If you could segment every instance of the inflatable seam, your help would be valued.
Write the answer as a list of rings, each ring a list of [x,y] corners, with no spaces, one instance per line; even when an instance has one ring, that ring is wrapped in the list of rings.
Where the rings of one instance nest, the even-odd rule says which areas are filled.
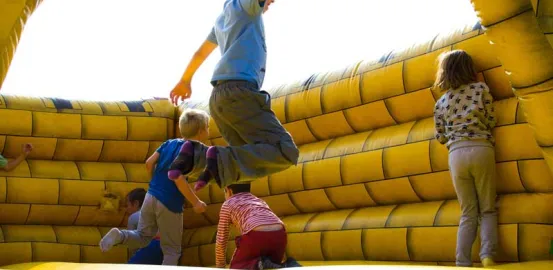
[[[297,205],[292,196],[291,197],[291,193],[283,193],[287,195],[291,203],[296,209],[298,213],[304,213]]]
[[[348,223],[350,218],[353,214],[354,213],[361,210],[363,208],[356,208],[358,209],[353,209],[353,211],[352,211],[345,217],[344,222],[342,225],[342,226],[340,230],[346,230],[347,226],[346,226]]]
[[[433,51],[433,47],[436,40],[440,35],[438,34],[434,36],[429,45],[428,49],[426,53],[429,53]],[[453,47],[452,43],[450,46]]]
[[[412,255],[412,249],[410,248],[410,244],[411,228],[413,227],[409,227],[405,229],[406,248],[407,254],[410,262],[411,261],[413,260]]]
[[[526,192],[532,192],[526,187],[525,182],[523,178],[523,175],[519,172],[521,171],[520,168],[520,164],[518,159],[516,162],[515,160],[516,164],[517,172],[519,180],[520,180],[521,184],[525,191]]]
[[[74,219],[71,224],[74,225],[76,222],[80,214],[81,207],[80,205],[77,209],[77,212]]]
[[[194,230],[193,231],[190,236],[187,243],[186,242],[186,247],[193,247],[190,244],[190,243],[192,240],[194,236],[197,232],[198,230],[197,228],[194,228],[190,230]],[[214,240],[216,239],[216,235],[213,240],[212,238],[212,242],[216,242]]]
[[[28,210],[25,222],[24,223],[25,225],[28,224],[28,220],[30,216],[32,205],[33,204],[26,204],[29,206],[28,209]]]
[[[340,110],[340,111],[342,114],[344,118],[346,123],[349,127],[350,129],[354,131],[353,135],[354,134],[360,132],[354,128],[348,120],[348,119],[347,115],[346,115],[344,110]]]
[[[514,86],[512,87],[516,89],[515,94],[516,94],[529,88],[531,88],[539,85],[544,84],[548,82],[553,80],[553,77],[550,77],[542,81],[526,86]],[[530,94],[546,92],[551,91],[551,89],[549,88],[541,90],[525,93],[523,94]],[[520,94],[516,95],[519,96],[520,96]]]
[[[303,119],[298,121],[305,121],[306,125],[308,130],[314,138],[318,141],[322,141],[323,139],[318,136],[318,135],[314,133],[309,121],[306,121],[309,119]]]
[[[365,189],[367,192],[367,194],[372,201],[375,202],[375,205],[379,205],[379,204],[374,198],[374,196],[370,190],[370,189],[367,184],[368,182],[364,183],[363,184],[363,185]]]
[[[407,176],[408,181],[415,195],[416,195],[419,200],[419,201],[423,202],[425,201],[416,190],[413,185],[412,182],[411,177],[409,176]]]
[[[442,209],[444,206],[448,201],[449,200],[444,200],[438,209],[435,215],[433,223],[433,226],[437,227],[436,224],[437,220],[441,213]]]
[[[325,195],[330,203],[336,210],[339,209],[341,209],[336,206],[336,205],[331,199],[328,195],[327,188],[323,188],[323,190],[325,194]]]
[[[307,221],[303,229],[300,233],[308,232],[308,228],[309,226],[312,222],[320,213],[314,213]],[[290,232],[289,232],[287,233],[292,233]]]
[[[500,24],[516,17],[525,13],[529,12],[533,12],[533,9],[531,5],[529,5],[531,6],[513,15],[488,25],[484,25],[485,28],[490,28],[492,27]]]
[[[392,209],[388,215],[385,223],[383,227],[384,228],[389,228],[389,226],[390,220],[392,216],[394,211],[398,208],[400,204],[396,204]]]
[[[322,231],[320,233],[320,246],[322,258],[325,262],[327,260],[326,258],[328,257],[325,251],[324,244],[323,246],[325,233],[326,232]]]
[[[521,238],[520,232],[521,228],[520,230],[520,224],[516,224],[517,228],[517,245],[516,243],[517,251],[517,261],[520,261],[521,256],[520,253],[520,245],[521,241],[520,237]]]
[[[365,229],[362,229],[361,232],[361,249],[363,257],[364,260],[368,260],[368,257],[364,243],[366,240],[366,236]],[[351,216],[351,213],[350,214]]]

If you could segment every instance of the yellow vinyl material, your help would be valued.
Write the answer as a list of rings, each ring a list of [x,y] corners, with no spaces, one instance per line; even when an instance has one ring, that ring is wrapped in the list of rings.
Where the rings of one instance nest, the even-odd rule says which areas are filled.
[[[434,139],[433,105],[440,95],[432,87],[438,54],[457,49],[467,50],[474,59],[479,80],[488,84],[494,97],[498,123],[493,133],[496,138],[497,180],[499,223],[498,269],[551,269],[550,241],[553,237],[553,113],[553,20],[553,1],[507,0],[471,0],[481,21],[398,51],[392,51],[376,59],[365,59],[333,71],[315,73],[310,77],[270,89],[273,110],[300,148],[299,164],[281,172],[253,181],[252,192],[266,201],[285,223],[288,234],[287,254],[307,266],[355,265],[373,269],[441,269],[455,264],[455,246],[460,209],[448,169],[448,150]],[[96,245],[111,227],[125,227],[127,219],[123,205],[126,193],[137,187],[147,188],[150,178],[143,161],[166,139],[178,137],[178,114],[186,107],[207,109],[207,102],[189,102],[176,109],[167,100],[151,99],[139,101],[100,102],[0,95],[0,153],[10,159],[18,154],[22,143],[32,143],[36,148],[21,165],[11,172],[0,172],[0,269],[110,269],[115,267],[133,269],[132,265],[120,266],[129,259],[127,249],[119,246],[103,254]],[[195,214],[188,204],[184,210],[182,266],[214,266],[214,243],[219,210],[224,200],[223,191],[211,185],[197,194],[209,206],[204,214]],[[26,19],[41,1],[0,1],[0,84],[4,79]],[[99,206],[105,192],[118,196],[121,206],[114,211],[103,211]],[[210,126],[210,145],[227,145],[212,120]],[[233,228],[227,251],[229,260],[236,246],[232,239],[239,233]],[[473,261],[478,265],[479,238],[473,246]]]

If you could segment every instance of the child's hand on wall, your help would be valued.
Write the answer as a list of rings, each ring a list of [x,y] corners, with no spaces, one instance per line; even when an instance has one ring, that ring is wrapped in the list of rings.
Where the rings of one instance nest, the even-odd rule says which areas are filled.
[[[28,156],[31,152],[33,149],[33,148],[32,144],[27,143],[22,145],[22,154],[26,156]]]

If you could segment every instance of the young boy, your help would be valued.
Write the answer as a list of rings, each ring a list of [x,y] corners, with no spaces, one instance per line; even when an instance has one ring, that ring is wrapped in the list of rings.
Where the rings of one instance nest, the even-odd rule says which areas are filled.
[[[191,81],[195,72],[216,47],[220,46],[222,57],[215,69],[211,82],[214,87],[209,103],[210,113],[225,140],[231,146],[227,147],[211,146],[207,152],[207,166],[195,185],[195,190],[199,190],[214,178],[221,188],[239,181],[249,181],[284,170],[297,163],[299,152],[292,137],[283,127],[272,111],[270,95],[261,89],[265,75],[266,53],[264,26],[262,15],[275,0],[226,0],[222,14],[218,18],[207,39],[194,55],[180,81],[171,92],[171,98],[174,104],[191,96]],[[181,161],[186,168],[193,162],[191,151],[187,151],[188,158]]]
[[[33,148],[34,147],[30,144],[23,144],[21,153],[15,159],[11,161],[9,161],[1,155],[0,156],[0,169],[5,171],[8,172],[16,168],[20,163],[24,161],[31,152]]]
[[[100,248],[105,252],[115,245],[124,244],[131,248],[141,248],[147,246],[159,230],[164,265],[177,265],[181,254],[181,247],[183,228],[183,211],[185,198],[191,203],[195,212],[200,213],[205,211],[206,205],[194,193],[183,176],[172,180],[168,177],[169,167],[178,154],[185,141],[205,141],[208,137],[208,124],[209,116],[203,111],[189,109],[184,111],[179,120],[179,126],[181,134],[184,139],[171,139],[163,143],[157,150],[146,162],[147,168],[153,175],[149,188],[140,211],[140,216],[137,230],[120,230],[116,228],[111,229],[100,242]],[[201,153],[206,151],[205,146],[197,142],[195,151]],[[201,160],[201,154],[195,164],[201,165],[205,164],[205,159]]]
[[[284,258],[287,241],[287,236],[283,222],[276,216],[265,202],[257,197],[250,193],[250,183],[246,184],[233,184],[224,188],[225,196],[225,201],[221,207],[216,240],[216,266],[219,268],[224,268],[226,264],[226,248],[229,235],[229,230],[230,224],[234,224],[240,232],[242,236],[236,238],[236,249],[230,264],[230,269],[253,269],[276,268],[300,266],[294,259],[290,258],[283,264],[281,264]]]
[[[163,260],[163,253],[160,244],[159,235],[156,235],[147,247],[142,248],[138,250],[134,249],[130,249],[131,258],[128,263],[131,264],[158,265],[162,264]],[[127,230],[137,230],[140,216],[140,210],[143,204],[147,191],[142,188],[136,188],[128,193],[126,199],[127,213],[130,215],[128,219],[127,226]]]

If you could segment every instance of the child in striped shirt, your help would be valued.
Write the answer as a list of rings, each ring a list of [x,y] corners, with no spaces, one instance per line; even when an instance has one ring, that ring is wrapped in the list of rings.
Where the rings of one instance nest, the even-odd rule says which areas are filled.
[[[250,269],[279,268],[295,266],[300,266],[293,258],[289,258],[283,263],[287,241],[287,234],[283,223],[263,200],[250,193],[250,183],[244,184],[236,184],[230,185],[224,188],[225,196],[225,201],[221,207],[216,240],[216,266],[219,268],[225,268],[226,264],[226,248],[229,235],[229,228],[231,224],[234,224],[242,235],[236,238],[236,249],[230,263],[230,269]]]

